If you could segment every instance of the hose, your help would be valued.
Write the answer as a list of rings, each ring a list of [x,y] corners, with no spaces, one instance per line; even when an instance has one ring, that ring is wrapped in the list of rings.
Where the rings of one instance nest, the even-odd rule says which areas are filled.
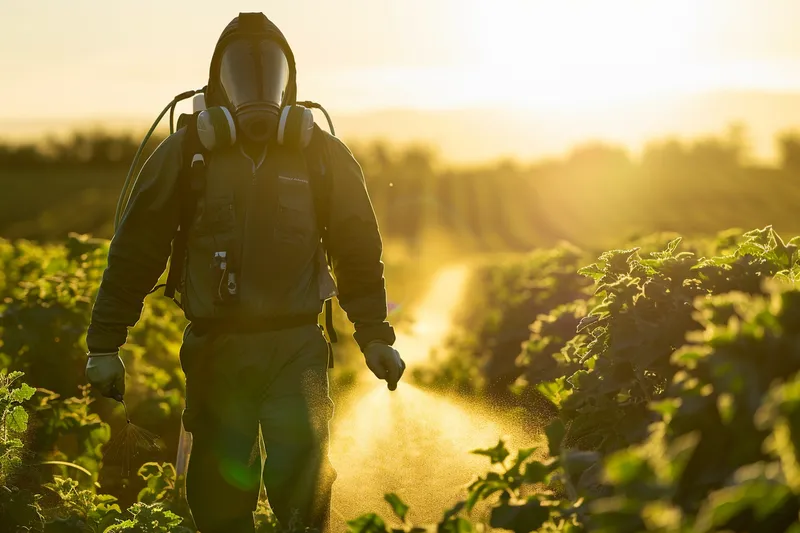
[[[156,128],[168,111],[170,112],[170,134],[174,133],[173,119],[175,107],[177,103],[204,91],[204,89],[186,91],[176,96],[160,113],[146,134],[138,148],[128,172],[121,192],[117,203],[114,221],[114,230],[115,232],[123,216],[132,192],[135,188],[138,178],[131,183],[134,172],[138,166],[141,155],[146,145]]]
[[[331,135],[335,136],[335,131],[333,123],[331,118],[326,109],[322,105],[315,102],[309,101],[304,101],[296,103],[299,105],[311,109],[319,109],[324,115],[328,123]]]

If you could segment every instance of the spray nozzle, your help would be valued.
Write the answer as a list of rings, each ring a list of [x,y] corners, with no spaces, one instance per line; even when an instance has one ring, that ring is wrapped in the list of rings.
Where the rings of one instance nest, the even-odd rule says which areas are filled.
[[[110,393],[110,397],[123,405],[124,410],[127,423],[130,425],[131,421],[128,414],[127,407],[122,394],[118,390],[113,384]]]

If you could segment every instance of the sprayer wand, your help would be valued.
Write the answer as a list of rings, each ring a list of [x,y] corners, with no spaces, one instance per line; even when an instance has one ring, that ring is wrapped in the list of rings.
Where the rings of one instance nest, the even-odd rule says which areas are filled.
[[[115,386],[112,386],[111,393],[111,398],[112,398],[122,404],[125,412],[125,417],[128,424],[132,423],[131,422],[128,412],[127,407],[122,394],[119,392]]]

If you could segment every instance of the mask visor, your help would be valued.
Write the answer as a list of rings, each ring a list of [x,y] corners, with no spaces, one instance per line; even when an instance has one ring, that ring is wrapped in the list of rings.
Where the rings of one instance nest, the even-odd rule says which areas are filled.
[[[288,61],[280,45],[272,40],[261,37],[245,37],[235,40],[226,46],[221,58],[220,69],[220,82],[243,133],[254,141],[263,141],[274,135],[279,112],[283,104],[290,76],[290,71]]]

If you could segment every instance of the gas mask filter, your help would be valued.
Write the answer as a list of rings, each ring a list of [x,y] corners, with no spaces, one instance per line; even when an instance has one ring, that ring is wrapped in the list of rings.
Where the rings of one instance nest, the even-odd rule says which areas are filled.
[[[231,146],[237,142],[237,138],[241,136],[237,130],[235,117],[226,107],[218,106],[205,108],[205,97],[202,94],[195,96],[194,107],[195,112],[199,111],[197,119],[197,128],[199,140],[208,151]],[[314,121],[312,110],[299,105],[284,106],[280,111],[274,133],[279,145],[291,148],[304,149],[309,145],[313,133]]]

